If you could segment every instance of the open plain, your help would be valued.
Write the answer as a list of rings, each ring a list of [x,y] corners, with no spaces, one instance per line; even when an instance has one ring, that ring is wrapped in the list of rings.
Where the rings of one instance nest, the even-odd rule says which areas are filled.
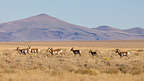
[[[144,81],[144,41],[142,40],[120,40],[118,41],[68,41],[62,42],[64,41],[58,42],[1,42],[0,45],[0,81]],[[32,48],[36,48],[40,49],[40,53],[32,53],[24,55],[25,54],[19,54],[16,50],[17,47],[24,48],[28,48],[29,44]],[[46,50],[49,48],[57,49],[58,48],[63,50],[63,54],[57,55],[52,55]],[[119,49],[122,51],[126,52],[130,52],[130,53],[127,58],[126,56],[120,58],[120,56],[119,55],[115,53],[115,49]],[[75,49],[82,51],[81,52],[81,56],[78,55],[74,55],[69,49],[73,47]],[[89,49],[90,50],[97,52],[97,55],[93,56],[89,53]]]

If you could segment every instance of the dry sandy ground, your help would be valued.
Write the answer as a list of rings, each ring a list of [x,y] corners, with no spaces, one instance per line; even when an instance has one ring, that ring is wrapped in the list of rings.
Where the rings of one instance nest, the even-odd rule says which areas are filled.
[[[62,42],[64,41],[58,42],[0,42],[0,46],[19,46],[17,45],[21,46],[19,45],[25,46],[29,44],[35,46],[40,46],[45,47],[50,46],[55,47],[53,46],[60,47],[97,47],[106,48],[104,47],[109,48],[143,48],[144,46],[144,40],[109,40],[107,41],[66,41]]]
[[[70,41],[64,42],[1,42],[0,45],[0,81],[144,81],[144,50],[144,41],[142,40],[136,40],[130,41],[131,40],[127,41],[88,41],[82,42],[84,41],[74,42]],[[32,54],[22,55],[17,53],[16,48],[18,46],[22,48],[27,48],[27,45],[30,45],[35,48],[39,48],[41,49],[40,53],[36,54]],[[62,52],[66,55],[54,55],[52,56],[46,49],[50,47],[51,47],[55,49],[57,48],[61,48],[64,52]],[[118,48],[122,51],[129,51],[131,54],[127,57],[120,58],[114,51],[117,47]],[[82,56],[74,56],[72,52],[71,53],[69,49],[74,46],[74,49],[79,49],[81,52]],[[90,49],[99,53],[95,56],[90,56],[89,51]]]

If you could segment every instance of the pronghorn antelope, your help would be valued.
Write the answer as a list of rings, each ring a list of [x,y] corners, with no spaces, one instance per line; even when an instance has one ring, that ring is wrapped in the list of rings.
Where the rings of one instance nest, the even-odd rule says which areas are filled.
[[[29,49],[28,48],[24,49],[20,49],[18,46],[17,49],[15,50],[17,50],[19,54],[25,54],[25,56],[28,52],[29,54]]]
[[[93,56],[97,55],[97,52],[90,50],[89,53]]]
[[[122,52],[118,49],[116,49],[115,52],[116,53],[121,57],[126,56],[128,57],[128,54],[130,54],[130,52],[125,51],[127,52]]]
[[[72,48],[69,50],[71,51],[75,54],[74,55],[80,54],[78,55],[81,56],[80,50],[75,50]]]
[[[40,49],[36,48],[31,48],[31,46],[28,46],[29,52],[30,53],[39,53],[40,51]]]
[[[49,52],[53,55],[59,54],[58,55],[63,53],[63,50],[62,49],[58,49],[48,48],[48,52]]]

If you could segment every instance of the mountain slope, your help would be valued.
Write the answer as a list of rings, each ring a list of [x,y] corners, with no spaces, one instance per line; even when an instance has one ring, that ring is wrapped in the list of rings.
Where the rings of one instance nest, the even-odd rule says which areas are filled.
[[[134,27],[136,28],[133,28],[125,30],[123,31],[130,33],[139,34],[143,34],[144,36],[144,29],[139,27]]]
[[[138,39],[142,39],[144,38],[143,35],[136,35],[135,33],[131,33],[110,27],[102,26],[98,28],[89,28],[72,24],[69,23],[56,18],[48,15],[46,14],[40,14],[38,15],[23,19],[10,22],[6,23],[4,23],[0,24],[0,41],[54,41],[71,40],[117,40]]]
[[[110,26],[100,26],[96,28],[94,28],[92,29],[103,31],[107,34],[104,35],[107,36],[109,40],[135,40],[144,39],[144,35],[142,34],[144,34],[144,30],[141,28],[136,28],[128,29],[124,30],[115,28]],[[108,37],[109,36],[111,37]]]
[[[101,37],[100,36],[102,32],[100,31],[94,30],[84,27],[76,25],[74,25],[50,16],[46,14],[39,14],[41,15],[34,16],[24,19],[10,22],[6,23],[0,24],[1,33],[5,33],[7,39],[3,39],[3,37],[0,37],[0,40],[3,41],[39,41],[56,40],[97,40],[104,39]],[[89,38],[89,39],[87,38],[88,36]],[[8,34],[8,38],[7,36]]]

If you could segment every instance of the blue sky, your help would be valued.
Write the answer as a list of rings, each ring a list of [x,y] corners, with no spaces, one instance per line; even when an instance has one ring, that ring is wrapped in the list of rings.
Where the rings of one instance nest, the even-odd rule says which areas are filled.
[[[112,26],[118,28],[126,28],[139,27],[143,27],[144,29],[144,0],[0,0],[0,23],[16,20],[32,16],[37,15],[43,13],[45,13],[63,20],[71,23],[88,27],[96,27],[102,25],[107,25]]]

